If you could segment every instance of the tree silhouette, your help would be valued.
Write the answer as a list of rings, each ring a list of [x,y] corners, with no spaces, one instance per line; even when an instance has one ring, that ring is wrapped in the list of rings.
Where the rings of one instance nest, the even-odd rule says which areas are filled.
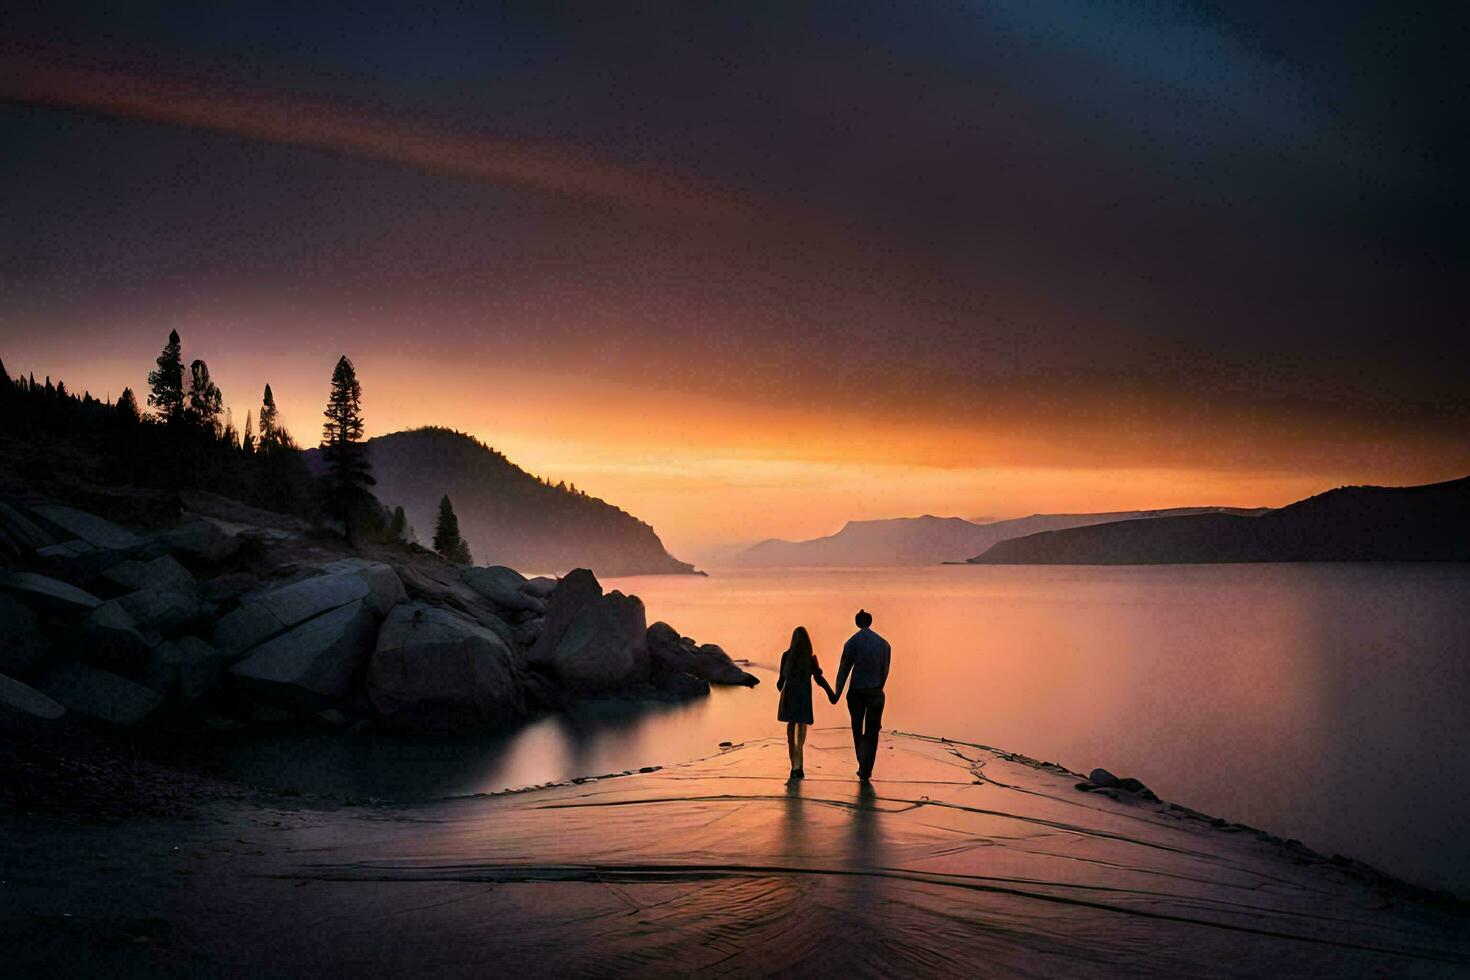
[[[252,414],[248,409],[244,428],[242,442],[242,448],[245,453],[249,454],[254,452],[255,442]]]
[[[141,419],[141,413],[135,396],[131,387],[125,387],[116,404],[115,411],[118,417],[127,423],[138,423]]]
[[[350,359],[343,354],[334,369],[322,437],[322,455],[340,504],[355,491],[375,483],[361,441],[364,425],[361,413],[361,387]]]
[[[434,550],[449,561],[464,564],[472,564],[472,558],[467,544],[460,535],[458,521],[447,493],[441,500],[433,544]]]
[[[218,438],[221,413],[223,409],[222,394],[212,380],[206,362],[197,358],[191,363],[189,387],[184,410],[186,420],[192,425]]]
[[[389,532],[394,540],[401,540],[404,538],[407,528],[406,514],[402,505],[398,505],[395,509],[393,513],[389,528]]]
[[[225,409],[223,429],[220,437],[222,442],[230,448],[237,450],[241,448],[239,433],[234,424],[232,409]]]
[[[269,452],[282,444],[278,412],[270,385],[266,383],[264,390],[262,406],[259,415],[259,430],[258,449],[263,452]]]
[[[165,422],[174,423],[184,420],[184,386],[180,339],[177,330],[172,330],[167,343],[156,360],[157,368],[148,375],[150,391],[147,401],[149,405],[157,409],[159,415]]]

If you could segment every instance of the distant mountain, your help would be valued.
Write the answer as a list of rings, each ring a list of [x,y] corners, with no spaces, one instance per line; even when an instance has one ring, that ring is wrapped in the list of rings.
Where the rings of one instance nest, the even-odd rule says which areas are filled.
[[[1196,515],[1050,531],[999,542],[970,561],[988,564],[1112,564],[1348,561],[1470,561],[1470,476],[1445,483],[1401,488],[1358,486],[1338,488],[1253,518],[1227,514]]]
[[[501,564],[530,572],[562,572],[584,566],[603,577],[647,573],[691,573],[694,567],[669,555],[651,526],[603,500],[542,481],[473,437],[444,428],[429,427],[372,438],[365,443],[377,483],[372,489],[379,500],[390,507],[401,505],[421,544],[432,542],[439,501],[447,493],[452,501],[462,533],[477,564]],[[321,468],[320,452],[311,450],[307,460],[314,470]]]
[[[838,533],[826,537],[796,542],[774,539],[763,541],[732,557],[728,563],[743,566],[841,566],[933,564],[946,561],[962,562],[999,541],[1040,531],[1118,521],[1159,518],[1184,514],[1225,513],[1255,514],[1261,511],[1241,511],[1222,508],[1178,508],[1174,509],[1083,514],[1051,514],[984,523],[932,516],[848,522]]]

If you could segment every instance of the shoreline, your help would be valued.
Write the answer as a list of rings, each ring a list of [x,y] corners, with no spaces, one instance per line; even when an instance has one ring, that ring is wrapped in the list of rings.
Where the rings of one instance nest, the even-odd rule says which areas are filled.
[[[1083,959],[1101,975],[1125,975],[1144,951],[1164,973],[1231,964],[1244,976],[1262,968],[1435,975],[1470,965],[1470,908],[1341,860],[1174,805],[1079,791],[1081,776],[1059,765],[943,737],[885,731],[879,768],[871,785],[851,777],[847,731],[825,727],[811,733],[807,781],[787,781],[779,738],[733,744],[685,762],[502,791],[404,804],[365,804],[237,790],[197,800],[189,816],[136,816],[105,824],[0,815],[0,835],[9,854],[0,937],[26,940],[17,967],[186,975],[254,969],[286,975],[367,965],[463,972],[493,953],[499,965],[539,971],[631,967],[630,955],[654,971],[710,968],[723,955],[743,974],[871,962],[924,975],[1042,956],[1056,967]],[[845,949],[838,913],[856,917],[884,945]],[[768,940],[786,929],[765,913],[806,923],[811,939],[792,948]],[[639,948],[650,927],[667,940]]]

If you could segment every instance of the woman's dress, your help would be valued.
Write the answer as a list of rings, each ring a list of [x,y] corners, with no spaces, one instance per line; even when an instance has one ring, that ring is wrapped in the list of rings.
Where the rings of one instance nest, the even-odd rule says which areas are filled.
[[[804,671],[798,676],[788,676],[788,663],[790,650],[782,653],[778,685],[781,689],[778,705],[778,721],[810,724],[814,723],[812,693],[812,680],[814,676],[821,677],[822,672],[816,657],[812,656],[810,673]]]

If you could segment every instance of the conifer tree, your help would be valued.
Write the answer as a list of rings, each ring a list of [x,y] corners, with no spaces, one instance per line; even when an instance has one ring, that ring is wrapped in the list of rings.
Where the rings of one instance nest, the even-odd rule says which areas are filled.
[[[182,421],[184,417],[184,388],[183,367],[179,335],[176,330],[170,332],[168,342],[156,360],[157,368],[148,375],[150,393],[147,400],[149,405],[154,407],[163,421],[171,423]]]
[[[407,528],[406,514],[402,505],[398,505],[394,510],[390,524],[389,531],[392,539],[396,541],[404,538]]]
[[[244,428],[242,443],[242,448],[247,453],[252,453],[254,450],[255,438],[253,428],[252,412],[248,410]]]
[[[334,492],[343,500],[355,490],[375,483],[361,440],[364,428],[361,412],[361,388],[350,360],[343,354],[334,369],[322,437],[322,455],[334,484]]]
[[[219,418],[223,409],[222,394],[212,380],[206,362],[196,359],[191,364],[189,385],[185,408],[185,418],[190,424],[215,436],[219,437]]]
[[[115,410],[119,418],[128,423],[135,423],[141,421],[141,413],[134,393],[131,387],[125,387],[116,404]]]
[[[259,431],[258,448],[263,452],[269,451],[279,446],[282,441],[280,437],[278,412],[270,385],[267,383],[264,388],[263,401],[259,416]]]
[[[227,408],[225,411],[224,424],[221,438],[224,443],[231,448],[236,449],[240,449],[240,442],[239,433],[234,424],[233,419],[232,409]]]
[[[434,550],[449,561],[464,564],[471,564],[472,560],[468,546],[460,535],[458,521],[447,493],[441,500],[433,544]]]

